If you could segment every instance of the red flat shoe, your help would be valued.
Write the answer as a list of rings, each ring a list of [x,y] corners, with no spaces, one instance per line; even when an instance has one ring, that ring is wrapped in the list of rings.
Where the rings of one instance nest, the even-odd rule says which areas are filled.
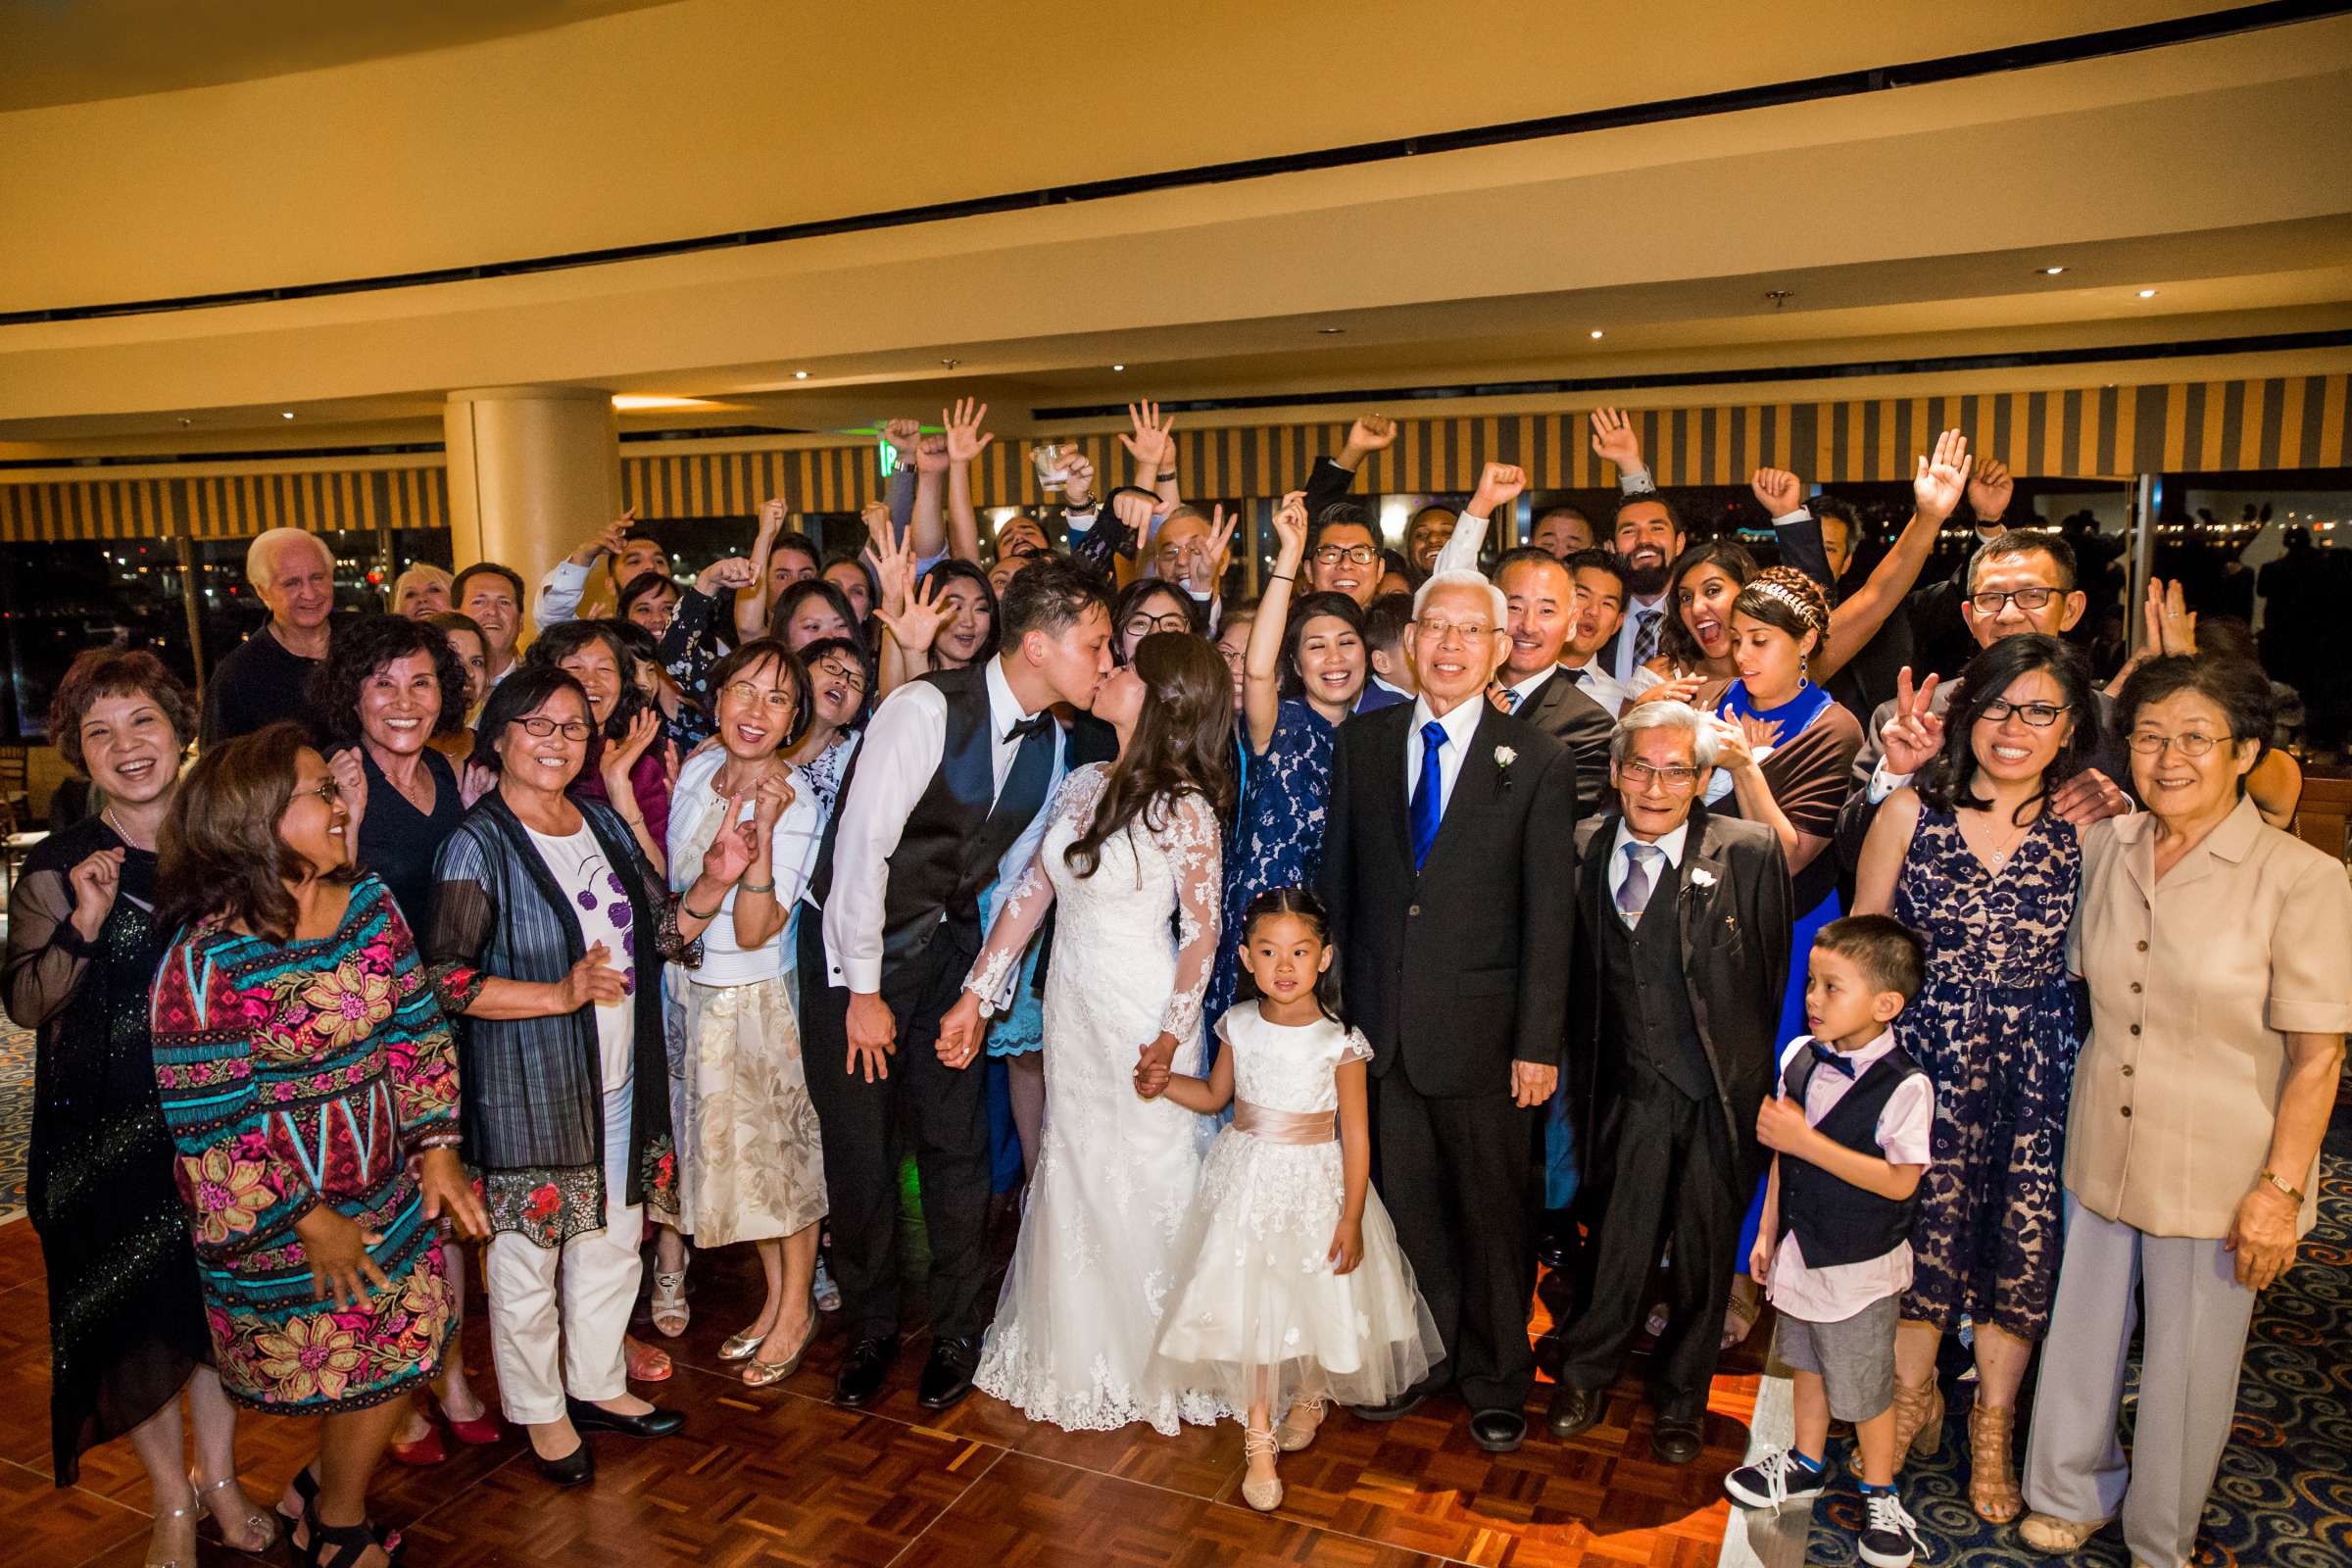
[[[437,1426],[429,1429],[426,1436],[411,1443],[391,1443],[386,1449],[387,1455],[395,1462],[408,1467],[422,1468],[439,1465],[446,1462],[448,1455]]]
[[[503,1442],[504,1432],[502,1424],[495,1414],[486,1410],[482,1416],[466,1421],[449,1420],[450,1431],[460,1443],[471,1446],[490,1446]]]

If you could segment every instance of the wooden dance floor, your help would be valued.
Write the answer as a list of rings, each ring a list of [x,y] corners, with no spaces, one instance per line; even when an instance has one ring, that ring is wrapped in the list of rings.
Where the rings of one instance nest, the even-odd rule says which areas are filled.
[[[678,1368],[669,1384],[638,1388],[689,1415],[683,1436],[650,1444],[598,1435],[594,1485],[563,1493],[543,1482],[520,1436],[486,1449],[450,1444],[451,1461],[428,1471],[385,1465],[372,1494],[375,1516],[406,1531],[413,1568],[579,1568],[583,1564],[1085,1565],[1409,1565],[1452,1561],[1522,1568],[1600,1564],[1686,1568],[1716,1562],[1728,1516],[1719,1478],[1741,1459],[1767,1324],[1717,1379],[1702,1459],[1681,1468],[1651,1459],[1636,1363],[1599,1427],[1564,1446],[1541,1430],[1542,1386],[1529,1411],[1534,1434],[1518,1453],[1488,1456],[1471,1442],[1461,1405],[1446,1397],[1396,1423],[1375,1427],[1335,1410],[1312,1449],[1283,1458],[1288,1496],[1279,1514],[1257,1515],[1239,1499],[1243,1460],[1239,1427],[1072,1435],[1033,1423],[980,1393],[940,1418],[919,1410],[910,1390],[928,1345],[911,1336],[885,1403],[862,1414],[827,1402],[843,1336],[830,1318],[800,1373],[780,1388],[749,1392],[716,1359],[716,1347],[756,1310],[758,1270],[748,1249],[695,1261],[694,1324],[670,1348]],[[36,1238],[21,1219],[0,1231],[0,1568],[137,1568],[148,1537],[145,1478],[126,1443],[88,1454],[78,1488],[53,1488],[48,1450],[46,1312]],[[316,1424],[247,1415],[238,1445],[249,1493],[267,1507],[308,1450]],[[490,1356],[476,1297],[464,1339],[478,1388],[491,1396]],[[244,1556],[208,1544],[207,1563],[240,1563]]]

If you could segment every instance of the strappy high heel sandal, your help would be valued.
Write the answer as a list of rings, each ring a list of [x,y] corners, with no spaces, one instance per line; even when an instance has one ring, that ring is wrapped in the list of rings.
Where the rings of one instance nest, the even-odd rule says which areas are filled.
[[[2012,1464],[2013,1408],[1990,1408],[1980,1402],[1971,1407],[1968,1422],[1971,1465],[1969,1487],[1971,1504],[1980,1517],[1992,1524],[2007,1524],[2018,1517],[2024,1505]]]
[[[1319,1397],[1295,1399],[1274,1432],[1279,1450],[1285,1452],[1300,1451],[1310,1446],[1321,1426],[1327,1401]],[[1302,1414],[1309,1418],[1301,1423],[1298,1418]]]
[[[1278,1478],[1262,1481],[1245,1477],[1241,1490],[1244,1498],[1250,1507],[1261,1512],[1269,1512],[1281,1505],[1285,1493],[1284,1483]],[[1279,1451],[1278,1441],[1273,1433],[1245,1427],[1245,1462],[1261,1455],[1271,1456]]]
[[[160,1558],[150,1555],[144,1559],[144,1568],[198,1568],[197,1554],[192,1544],[190,1554],[184,1561],[176,1556]],[[156,1516],[157,1522],[186,1518],[192,1519],[202,1514],[201,1500],[193,1497],[188,1505],[168,1510]],[[195,1539],[191,1528],[191,1543]]]
[[[653,1325],[663,1337],[675,1339],[683,1334],[690,1324],[691,1315],[684,1290],[687,1268],[692,1253],[689,1250],[676,1272],[658,1271],[654,1273],[654,1286],[648,1298]]]
[[[277,1540],[277,1531],[270,1517],[254,1506],[239,1494],[239,1499],[245,1503],[245,1513],[235,1522],[245,1531],[260,1538],[258,1544],[247,1544],[228,1540],[227,1529],[231,1521],[211,1498],[225,1490],[237,1487],[239,1478],[233,1476],[208,1485],[200,1482],[192,1470],[189,1475],[189,1484],[195,1495],[194,1508],[199,1519],[210,1516],[220,1526],[220,1544],[231,1549],[256,1554],[269,1551]]]
[[[356,1568],[369,1547],[376,1547],[395,1568],[403,1560],[404,1544],[400,1532],[379,1532],[371,1521],[344,1527],[325,1527],[318,1517],[315,1494],[306,1505],[303,1523],[309,1534],[308,1544],[295,1549],[296,1558],[308,1568]]]
[[[1893,1435],[1894,1472],[1899,1475],[1909,1454],[1931,1457],[1938,1452],[1942,1444],[1945,1403],[1939,1385],[1933,1373],[1917,1387],[1903,1382],[1899,1376],[1895,1379]],[[1861,1448],[1857,1442],[1848,1456],[1847,1467],[1852,1476],[1862,1475]]]
[[[285,1535],[290,1544],[294,1530],[300,1525],[304,1513],[315,1503],[318,1489],[318,1478],[307,1465],[297,1472],[290,1484],[301,1503],[297,1511],[289,1512],[281,1503],[274,1510],[278,1519],[283,1522]]]

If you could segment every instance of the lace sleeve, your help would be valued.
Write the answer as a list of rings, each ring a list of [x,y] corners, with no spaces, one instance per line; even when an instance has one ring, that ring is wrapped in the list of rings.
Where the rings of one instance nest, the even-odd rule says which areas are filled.
[[[1041,866],[1045,852],[1042,845],[998,911],[985,944],[962,987],[999,1011],[1008,1005],[1009,994],[1027,947],[1054,899],[1054,887]]]
[[[22,873],[11,892],[4,965],[6,1013],[21,1027],[36,1028],[50,1021],[70,1004],[81,981],[93,952],[70,921],[74,900],[68,877],[54,870]]]
[[[1178,947],[1174,985],[1163,1019],[1162,1030],[1181,1043],[1197,1040],[1200,1032],[1202,1004],[1214,961],[1220,932],[1222,876],[1220,824],[1208,801],[1197,795],[1187,795],[1174,802],[1164,843],[1176,883]]]
[[[1352,1062],[1367,1062],[1373,1059],[1374,1053],[1366,1038],[1360,1030],[1350,1027],[1346,1032],[1346,1037],[1339,1058],[1339,1063],[1343,1065]]]

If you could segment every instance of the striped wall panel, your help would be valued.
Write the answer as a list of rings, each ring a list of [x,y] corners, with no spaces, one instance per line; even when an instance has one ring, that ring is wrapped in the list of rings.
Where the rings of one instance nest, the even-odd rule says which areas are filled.
[[[1740,485],[1757,466],[1787,466],[1823,483],[1906,479],[1940,428],[1962,428],[1976,453],[2002,458],[2019,476],[2118,477],[2139,472],[2236,471],[2352,466],[2345,373],[2210,382],[1639,411],[1644,453],[1663,485]],[[233,539],[284,524],[320,530],[447,527],[446,473],[437,463],[403,468],[22,483],[0,479],[0,541],[171,536]],[[643,520],[752,515],[771,496],[793,513],[853,513],[883,494],[873,442],[621,459],[622,499]],[[1396,443],[1368,462],[1360,488],[1369,493],[1466,493],[1487,461],[1517,463],[1538,490],[1597,487],[1608,482],[1592,451],[1586,412],[1402,419]],[[1340,449],[1347,425],[1326,423],[1179,430],[1179,471],[1188,496],[1263,499],[1302,485],[1316,456]],[[998,440],[974,466],[978,506],[1039,505],[1030,441]],[[1114,434],[1056,437],[1088,454],[1102,477],[1125,475],[1130,465]]]

